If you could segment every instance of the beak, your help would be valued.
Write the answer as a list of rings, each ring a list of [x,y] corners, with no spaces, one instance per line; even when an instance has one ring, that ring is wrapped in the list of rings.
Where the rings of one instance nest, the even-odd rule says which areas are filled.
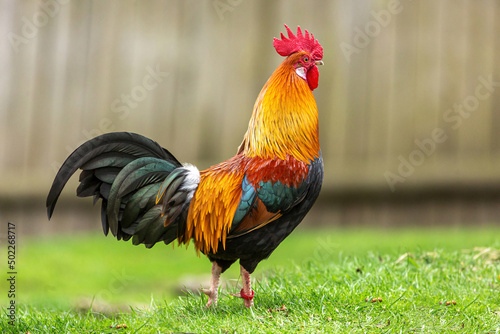
[[[320,65],[324,65],[323,61],[319,60],[321,61],[315,61],[315,65],[319,66]]]

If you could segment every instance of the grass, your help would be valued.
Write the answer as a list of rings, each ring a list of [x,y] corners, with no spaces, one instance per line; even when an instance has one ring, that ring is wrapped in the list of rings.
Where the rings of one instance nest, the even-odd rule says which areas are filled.
[[[0,328],[1,332],[38,333],[163,333],[178,332],[201,333],[260,333],[293,332],[314,333],[335,332],[388,333],[397,332],[440,333],[444,332],[475,333],[500,333],[500,229],[491,227],[470,229],[433,229],[359,230],[349,229],[316,231],[303,229],[292,234],[267,261],[262,262],[255,274],[255,308],[249,309],[242,308],[242,301],[227,294],[238,289],[230,283],[223,291],[216,309],[204,309],[206,297],[189,291],[178,298],[174,293],[179,283],[187,280],[187,274],[195,277],[209,272],[211,263],[181,248],[172,249],[160,245],[148,250],[97,235],[62,237],[39,240],[20,240],[18,301],[21,305],[17,312],[18,320],[15,327],[6,324],[4,314]],[[82,296],[94,301],[94,308],[74,306]],[[238,280],[238,270],[236,266],[223,276]],[[98,308],[101,298],[107,305],[122,308]],[[127,324],[127,329],[109,328],[119,324]]]

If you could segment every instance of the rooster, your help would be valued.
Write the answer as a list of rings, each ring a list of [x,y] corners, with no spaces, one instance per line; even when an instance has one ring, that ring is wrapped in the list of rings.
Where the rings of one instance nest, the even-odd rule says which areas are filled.
[[[61,191],[74,172],[81,168],[77,197],[93,196],[95,202],[102,199],[101,217],[104,234],[112,233],[118,240],[132,240],[133,245],[144,244],[148,249],[161,240],[167,245],[177,239],[179,244],[187,244],[192,240],[197,251],[205,254],[212,263],[211,287],[202,291],[208,296],[207,308],[217,304],[220,275],[239,259],[243,288],[236,296],[243,298],[245,307],[252,307],[254,293],[251,287],[251,275],[260,261],[266,259],[303,219],[314,203],[320,191],[323,178],[323,163],[320,149],[317,106],[312,91],[317,88],[319,76],[318,65],[322,65],[323,48],[307,30],[303,33],[298,26],[296,36],[286,24],[288,39],[281,33],[281,39],[274,39],[273,44],[279,55],[286,57],[271,76],[259,94],[254,106],[248,129],[236,155],[225,161],[200,172],[195,166],[181,163],[168,151],[155,142],[138,134],[122,132],[104,134],[85,142],[68,157],[56,175],[46,201],[48,215],[50,219]]]

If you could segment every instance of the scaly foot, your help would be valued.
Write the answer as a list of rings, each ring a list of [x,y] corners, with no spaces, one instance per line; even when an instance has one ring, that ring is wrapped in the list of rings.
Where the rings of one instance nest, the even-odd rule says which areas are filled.
[[[214,260],[212,267],[212,269],[211,274],[212,272],[210,288],[208,289],[201,289],[201,291],[209,297],[208,301],[206,305],[206,308],[213,306],[215,307],[217,304],[218,290],[220,277],[222,269]]]

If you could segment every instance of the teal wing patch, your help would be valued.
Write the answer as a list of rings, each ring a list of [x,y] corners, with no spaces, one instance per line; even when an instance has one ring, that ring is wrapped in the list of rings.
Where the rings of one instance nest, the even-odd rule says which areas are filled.
[[[287,211],[303,198],[306,192],[306,185],[304,181],[298,188],[285,185],[279,181],[273,183],[269,181],[267,182],[259,182],[257,193],[258,198],[262,201],[270,212]]]

